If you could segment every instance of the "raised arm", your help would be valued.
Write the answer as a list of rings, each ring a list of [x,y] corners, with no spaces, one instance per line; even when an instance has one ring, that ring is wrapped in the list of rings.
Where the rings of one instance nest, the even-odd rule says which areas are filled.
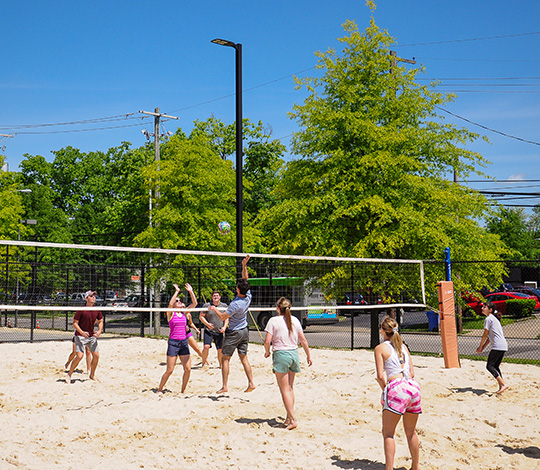
[[[177,284],[173,284],[173,285],[175,288],[175,292],[170,300],[169,304],[169,308],[174,308],[176,300],[180,291],[180,289],[178,285]]]
[[[188,307],[189,308],[196,308],[197,306],[197,300],[192,287],[189,283],[186,283],[185,285],[186,291],[187,289],[190,295],[191,301],[191,302]]]
[[[248,279],[248,275],[247,264],[250,258],[250,255],[247,255],[242,261],[242,278]]]

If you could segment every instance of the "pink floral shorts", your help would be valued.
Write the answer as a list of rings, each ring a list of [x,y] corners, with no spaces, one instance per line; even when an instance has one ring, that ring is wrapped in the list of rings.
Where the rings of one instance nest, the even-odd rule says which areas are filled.
[[[418,414],[422,412],[421,407],[421,401],[420,388],[416,380],[403,378],[393,380],[387,384],[382,394],[381,403],[383,406],[383,410],[387,410],[402,415],[406,412]]]

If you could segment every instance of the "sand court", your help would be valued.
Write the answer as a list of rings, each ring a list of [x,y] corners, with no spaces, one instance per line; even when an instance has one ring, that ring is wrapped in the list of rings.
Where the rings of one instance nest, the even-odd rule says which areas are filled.
[[[304,352],[300,351],[303,369],[295,381],[297,429],[289,432],[283,428],[285,413],[276,382],[271,370],[271,358],[265,359],[263,346],[250,344],[249,356],[257,389],[245,394],[246,378],[237,356],[232,357],[228,394],[218,395],[221,379],[214,347],[210,352],[211,368],[205,372],[200,366],[200,359],[192,355],[193,368],[186,395],[180,395],[182,368],[177,365],[161,396],[154,392],[165,369],[166,340],[133,337],[122,339],[101,339],[97,383],[88,379],[84,362],[80,363],[70,385],[66,384],[64,366],[72,346],[71,341],[55,342],[0,344],[0,469],[88,468],[143,469],[257,468],[264,469],[350,469],[383,470],[384,457],[381,433],[380,389],[376,382],[372,351],[344,351],[312,349],[313,366],[307,369]],[[540,413],[540,366],[502,363],[502,370],[511,388],[499,397],[494,393],[497,384],[485,369],[485,361],[461,360],[462,369],[445,369],[443,358],[413,356],[417,379],[421,386],[423,411],[417,427],[421,445],[421,469],[540,469],[540,436],[538,420]],[[396,469],[404,470],[411,466],[405,437],[400,423],[397,435]]]

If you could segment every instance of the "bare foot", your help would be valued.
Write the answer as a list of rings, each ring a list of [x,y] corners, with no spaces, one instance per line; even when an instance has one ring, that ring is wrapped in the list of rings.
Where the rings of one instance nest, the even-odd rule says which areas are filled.
[[[89,376],[89,379],[94,381],[97,382],[101,383],[99,379],[98,379],[94,376]]]
[[[209,369],[209,365],[207,362],[202,368],[204,372],[207,372]]]
[[[294,420],[293,420],[287,425],[286,429],[288,430],[292,430],[297,428],[297,422]]]
[[[64,369],[69,370],[69,366],[70,364],[71,363],[67,362],[64,367]]]
[[[220,394],[221,394],[229,392],[227,391],[229,390],[225,387],[223,387],[215,393]]]
[[[70,375],[66,375],[65,380],[67,384],[71,384],[71,377]]]
[[[502,387],[495,393],[500,394],[501,394],[509,388],[509,385],[506,385]]]
[[[253,385],[248,385],[247,389],[243,392],[247,393],[251,392],[257,388]]]

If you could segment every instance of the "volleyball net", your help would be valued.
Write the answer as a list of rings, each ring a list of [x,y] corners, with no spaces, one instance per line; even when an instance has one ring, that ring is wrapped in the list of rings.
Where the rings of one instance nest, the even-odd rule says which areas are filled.
[[[85,308],[84,293],[89,290],[97,292],[96,304],[106,317],[107,330],[122,327],[133,334],[161,334],[169,301],[175,290],[173,284],[179,284],[182,300],[188,305],[191,300],[183,285],[191,283],[198,301],[197,308],[191,310],[196,324],[204,303],[209,302],[213,291],[218,289],[225,304],[234,298],[236,282],[241,273],[241,262],[245,254],[188,250],[175,250],[133,247],[103,246],[22,241],[0,240],[0,327],[30,328],[72,330],[71,321],[74,311]],[[305,325],[336,321],[376,309],[383,311],[393,308],[420,308],[425,306],[424,267],[422,261],[304,256],[271,254],[251,254],[248,269],[253,298],[250,309],[250,321],[262,329],[275,310],[276,301],[282,296],[291,299],[294,313]]]

